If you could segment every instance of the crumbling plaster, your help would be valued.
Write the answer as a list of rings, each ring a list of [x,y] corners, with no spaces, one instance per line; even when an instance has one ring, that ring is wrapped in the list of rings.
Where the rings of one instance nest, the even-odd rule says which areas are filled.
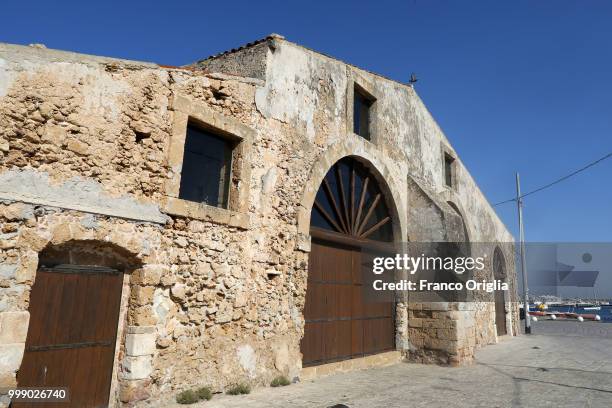
[[[313,125],[319,133],[327,134],[327,145],[332,145],[337,141],[351,139],[346,133],[351,133],[352,126],[346,119],[350,117],[347,106],[350,102],[345,96],[348,92],[350,81],[366,81],[377,96],[377,139],[373,141],[376,149],[388,161],[393,161],[393,172],[403,179],[408,175],[446,201],[452,201],[465,209],[474,233],[471,239],[476,242],[486,242],[494,240],[510,242],[513,238],[490,205],[459,158],[457,165],[457,180],[459,184],[454,191],[448,191],[444,185],[440,153],[441,143],[452,148],[444,134],[412,87],[376,75],[289,42],[276,39],[277,46],[268,55],[265,85],[257,90],[256,97],[257,107],[265,116],[289,123],[308,134]]]

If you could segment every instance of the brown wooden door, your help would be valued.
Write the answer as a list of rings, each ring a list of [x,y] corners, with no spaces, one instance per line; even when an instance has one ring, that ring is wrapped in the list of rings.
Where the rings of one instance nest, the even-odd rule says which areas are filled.
[[[364,300],[364,296],[361,267],[367,254],[362,254],[359,248],[346,245],[322,241],[313,239],[310,257],[306,299],[304,312],[305,322],[305,332],[301,344],[301,350],[303,354],[303,366],[310,366],[369,355],[394,349],[394,302],[373,302]]]
[[[46,407],[108,407],[122,286],[122,273],[108,268],[65,265],[50,269],[39,269],[30,297],[30,321],[23,361],[17,377],[19,387],[69,387],[70,403],[42,404]],[[18,403],[14,407],[40,407],[40,403]]]
[[[505,300],[504,297],[504,291],[496,290],[495,293],[495,318],[497,330],[497,334],[498,336],[507,334],[506,323]]]

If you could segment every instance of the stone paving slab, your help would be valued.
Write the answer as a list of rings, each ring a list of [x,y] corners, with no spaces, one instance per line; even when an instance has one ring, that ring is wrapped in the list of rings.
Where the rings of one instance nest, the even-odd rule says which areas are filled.
[[[560,326],[551,326],[557,323],[538,322],[534,335],[506,338],[499,344],[487,346],[478,352],[474,364],[462,367],[446,367],[407,363],[326,377],[281,388],[260,388],[245,396],[216,395],[211,401],[190,406],[212,408],[327,407],[342,403],[351,408],[380,407],[390,408],[401,407],[471,407],[612,407],[612,337],[579,335],[588,326],[572,329],[568,322],[566,327],[574,335],[558,335]],[[181,407],[186,406],[165,401],[156,406]],[[602,326],[592,326],[601,331]]]

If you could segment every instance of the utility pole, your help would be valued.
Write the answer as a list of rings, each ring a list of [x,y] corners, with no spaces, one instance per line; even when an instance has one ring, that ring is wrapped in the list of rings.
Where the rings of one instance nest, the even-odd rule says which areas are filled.
[[[516,198],[518,210],[519,232],[521,266],[523,285],[523,298],[524,304],[525,326],[525,334],[531,334],[531,323],[529,313],[528,288],[525,249],[524,241],[525,241],[523,222],[522,205],[522,200],[521,195],[519,174],[517,171],[516,176]]]

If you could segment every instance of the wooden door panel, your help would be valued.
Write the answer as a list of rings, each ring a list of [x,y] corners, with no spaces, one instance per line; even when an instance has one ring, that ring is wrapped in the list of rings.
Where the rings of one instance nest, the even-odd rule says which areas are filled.
[[[338,355],[338,345],[336,339],[336,328],[335,321],[328,321],[323,324],[323,334],[322,338],[323,348],[322,359],[325,361],[330,361],[335,360]]]
[[[394,328],[395,322],[391,315],[389,318],[383,319],[381,325],[382,325],[381,329],[381,333],[386,334],[380,337],[382,337],[381,345],[383,350],[393,350],[395,342],[395,332]]]
[[[337,289],[336,285],[332,283],[323,284],[324,292],[325,293],[323,317],[329,321],[335,320],[337,313],[338,308],[337,303],[336,289]]]
[[[354,356],[364,356],[364,328],[362,320],[351,320],[351,331],[352,339],[351,354]]]
[[[350,320],[340,320],[335,322],[336,324],[336,340],[338,348],[338,353],[337,358],[344,359],[349,358],[353,355],[352,350],[352,326]]]
[[[377,350],[378,336],[375,334],[379,333],[379,321],[375,319],[368,319],[364,321],[364,352],[367,354],[374,354]]]
[[[309,361],[315,360],[316,356],[314,352],[314,348],[313,344],[315,343],[314,336],[315,338],[314,329],[314,324],[307,323],[305,326],[305,332],[301,342],[301,350],[304,360]]]
[[[357,319],[365,317],[365,313],[363,291],[362,287],[360,285],[356,285],[352,287],[352,318]]]
[[[503,291],[495,291],[495,318],[498,336],[507,334],[506,325],[505,306],[505,302],[504,295]]]
[[[336,285],[336,312],[335,317],[342,319],[351,319],[352,315],[352,307],[353,303],[352,298],[352,289],[351,285]]]
[[[122,274],[109,268],[93,267],[60,266],[55,269],[39,269],[30,297],[30,322],[23,361],[17,376],[19,387],[69,387],[70,403],[43,404],[47,407],[55,406],[68,407],[102,407],[108,405],[122,287]],[[40,406],[40,403],[14,403],[14,407]]]
[[[61,299],[63,288],[62,282],[53,282],[52,277],[47,273],[40,271],[37,277],[41,275],[44,279],[42,282],[37,280],[35,284],[48,286],[43,299],[42,306],[37,308],[36,315],[30,315],[30,325],[38,328],[37,332],[38,336],[31,341],[30,345],[55,344],[56,340],[57,327],[54,325],[60,314],[60,306],[57,302],[57,299]],[[31,297],[31,304],[37,303],[37,299]],[[58,280],[63,279],[61,276]]]
[[[305,306],[304,308],[305,330],[301,345],[304,366],[308,366],[362,356],[394,349],[394,304],[391,297],[391,302],[370,302],[364,297],[362,279],[364,261],[359,248],[313,240],[311,249]]]
[[[307,322],[305,325],[305,332],[301,344],[301,351],[303,355],[303,361],[312,362],[317,361],[321,359],[319,350],[323,349],[322,338],[323,329],[322,327],[323,323],[319,322]]]

